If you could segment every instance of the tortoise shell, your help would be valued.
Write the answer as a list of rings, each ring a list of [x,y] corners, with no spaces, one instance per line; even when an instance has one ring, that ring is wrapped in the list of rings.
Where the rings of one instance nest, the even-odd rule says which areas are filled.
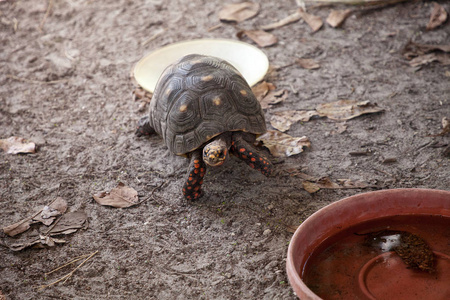
[[[193,54],[184,57],[175,63],[167,67],[158,80],[150,106],[149,124],[164,140],[169,150],[178,155],[185,155],[200,147],[219,134],[230,131],[244,131],[258,135],[267,131],[263,112],[259,103],[248,84],[239,72],[232,65],[225,61],[215,57]]]

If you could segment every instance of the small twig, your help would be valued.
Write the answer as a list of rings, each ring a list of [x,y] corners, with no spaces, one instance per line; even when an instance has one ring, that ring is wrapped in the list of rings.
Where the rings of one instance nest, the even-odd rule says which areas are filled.
[[[153,189],[150,194],[147,198],[137,203],[137,205],[141,204],[147,201],[151,198],[153,198],[153,195],[156,190],[161,188],[167,181],[165,181],[158,186],[154,188]]]
[[[31,83],[40,84],[56,84],[58,83],[67,82],[67,80],[61,80],[47,81],[43,81],[35,80],[24,78],[18,77],[14,75],[9,74],[9,75],[5,76],[7,77],[15,80],[20,81]]]
[[[146,45],[157,38],[158,37],[167,30],[165,28],[160,31],[156,33],[151,37],[145,41],[144,41],[142,45],[144,46]]]
[[[39,27],[39,31],[43,32],[42,31],[42,27],[43,29],[44,24],[50,13],[50,11],[53,5],[53,0],[49,0],[48,3],[47,9],[43,19],[42,20]]]
[[[100,251],[98,250],[89,255],[86,259],[70,272],[59,279],[47,285],[43,285],[39,287],[38,291],[42,290],[55,284],[64,280],[64,283],[72,276],[74,272],[82,266],[91,258]]]

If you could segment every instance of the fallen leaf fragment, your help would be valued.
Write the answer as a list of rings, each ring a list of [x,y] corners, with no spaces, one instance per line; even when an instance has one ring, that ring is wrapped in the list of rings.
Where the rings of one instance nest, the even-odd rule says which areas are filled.
[[[320,67],[319,63],[312,59],[310,59],[300,58],[296,60],[296,63],[303,68],[306,69],[310,70],[319,69]]]
[[[334,120],[341,121],[348,120],[359,116],[365,114],[381,112],[385,110],[379,107],[375,104],[377,103],[373,104],[368,101],[344,100],[340,100],[334,102],[317,105],[316,109],[320,116],[325,116],[329,118]]]
[[[12,237],[24,232],[28,230],[31,224],[38,223],[40,222],[48,226],[55,220],[56,216],[63,214],[67,208],[67,202],[59,197],[48,206],[40,207],[36,208],[34,214],[18,222],[3,228],[4,233]]]
[[[416,67],[434,62],[439,62],[443,65],[450,65],[450,56],[446,54],[440,53],[431,53],[427,54],[421,55],[411,60],[409,63],[412,67]]]
[[[8,246],[10,250],[15,251],[19,251],[32,246],[42,248],[45,246],[53,247],[57,244],[65,243],[66,241],[62,239],[59,239],[47,236],[39,235],[40,236],[36,239],[32,239],[19,243],[12,244]]]
[[[77,211],[73,212],[70,212],[63,215],[53,228],[52,228],[46,233],[52,236],[56,235],[69,234],[76,232],[79,228],[87,228],[87,214],[83,211]]]
[[[238,23],[251,18],[257,15],[261,6],[257,3],[249,2],[244,2],[240,3],[226,4],[219,12],[219,17],[220,21],[227,22],[236,22]]]
[[[338,183],[334,182],[328,177],[325,176],[319,179],[315,182],[308,181],[304,181],[302,184],[305,190],[310,193],[314,193],[321,189],[345,189],[366,188],[369,186],[366,182],[360,181],[355,181],[348,179],[337,179]]]
[[[111,192],[101,192],[97,194],[93,195],[94,200],[102,205],[114,206],[112,207],[122,208],[129,207],[138,204],[138,198],[137,191],[130,187],[126,186],[120,181],[116,188],[112,189]]]
[[[352,9],[348,9],[344,10],[332,10],[325,21],[331,26],[335,28],[336,28],[342,25],[342,24],[348,16],[350,16],[353,11]]]
[[[257,140],[262,142],[265,147],[268,148],[271,154],[276,157],[286,157],[298,154],[302,152],[304,147],[310,147],[310,143],[309,139],[305,136],[301,137],[293,137],[284,133],[277,131],[268,130],[265,134],[259,136]]]
[[[245,36],[246,36],[256,43],[258,46],[263,47],[267,47],[275,45],[278,41],[278,38],[274,35],[270,33],[266,32],[262,30],[242,30],[237,33],[237,38],[241,39]]]
[[[312,194],[320,190],[320,187],[316,183],[308,181],[303,181],[302,184],[303,189],[307,191],[308,193]]]
[[[12,136],[12,137],[5,139],[0,139],[0,148],[2,148],[5,152],[9,154],[30,153],[35,153],[36,151],[36,144],[26,139],[19,137]]]
[[[318,31],[323,25],[323,22],[320,17],[310,14],[306,13],[302,8],[299,8],[298,12],[303,20],[310,26],[313,31],[314,32]]]
[[[269,91],[269,92],[260,102],[262,109],[267,109],[272,105],[277,104],[283,101],[287,98],[289,93],[286,89],[281,89],[283,90],[273,91]]]
[[[314,116],[320,115],[315,111],[287,110],[288,111],[273,112],[270,122],[273,127],[278,130],[284,132],[290,129],[291,125],[296,123],[300,121],[306,122],[310,120]]]
[[[267,31],[279,28],[292,23],[296,22],[301,19],[301,15],[298,11],[281,20],[267,25],[262,26],[261,29]]]
[[[447,20],[448,14],[444,8],[436,2],[432,2],[434,6],[428,23],[426,29],[428,30],[432,30],[438,27],[444,23]]]
[[[43,223],[43,224],[47,226],[51,225],[56,218],[56,217],[65,213],[67,209],[67,203],[63,198],[59,197],[56,200],[48,206],[44,206],[42,209],[41,213],[37,216],[33,218],[34,221]]]
[[[252,86],[252,91],[259,102],[268,94],[268,92],[276,89],[275,85],[272,84],[265,81],[263,81],[257,85],[253,87]]]

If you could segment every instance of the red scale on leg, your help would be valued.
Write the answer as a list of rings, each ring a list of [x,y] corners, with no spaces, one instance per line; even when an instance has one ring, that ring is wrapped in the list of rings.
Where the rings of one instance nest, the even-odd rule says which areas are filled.
[[[188,176],[184,184],[183,193],[186,199],[191,200],[195,200],[201,196],[201,186],[203,182],[203,178],[205,174],[206,165],[201,158],[202,148],[192,153],[191,163],[190,161]]]

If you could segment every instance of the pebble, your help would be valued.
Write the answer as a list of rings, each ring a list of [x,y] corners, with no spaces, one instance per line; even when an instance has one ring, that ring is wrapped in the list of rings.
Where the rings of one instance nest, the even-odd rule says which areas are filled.
[[[272,232],[271,231],[270,229],[266,229],[263,233],[263,235],[268,235]]]

